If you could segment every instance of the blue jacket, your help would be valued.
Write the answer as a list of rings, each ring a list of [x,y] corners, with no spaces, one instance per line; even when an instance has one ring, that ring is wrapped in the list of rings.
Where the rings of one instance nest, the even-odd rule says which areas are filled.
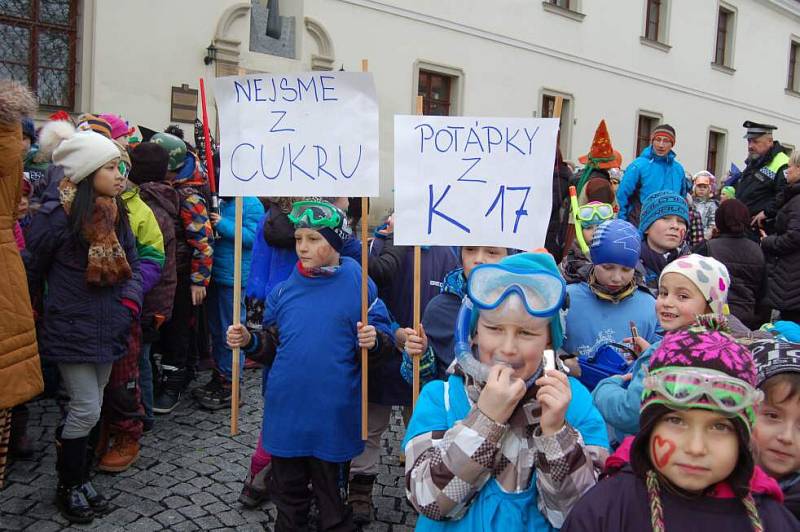
[[[619,443],[627,436],[636,434],[639,429],[639,413],[642,395],[644,389],[643,382],[646,370],[649,366],[649,361],[654,351],[661,342],[656,342],[637,359],[631,369],[632,378],[629,383],[623,381],[619,376],[614,376],[601,380],[592,392],[593,401],[608,425],[614,429],[616,439]]]
[[[220,237],[215,242],[214,249],[212,277],[215,283],[232,288],[234,279],[235,208],[235,201],[231,199],[220,201],[220,219],[215,228]],[[242,243],[242,285],[246,285],[249,277],[252,251],[257,233],[257,227],[264,214],[264,209],[260,201],[253,197],[244,197],[243,202]]]
[[[417,519],[416,530],[421,531],[515,531],[538,532],[554,530],[539,508],[538,489],[535,471],[527,490],[517,493],[505,493],[493,477],[488,480],[470,503],[464,516],[457,520],[435,521],[421,515]],[[402,443],[404,450],[411,439],[427,432],[446,431],[466,417],[472,409],[461,376],[451,375],[446,381],[436,380],[426,384],[421,393]],[[607,433],[602,419],[592,405],[587,389],[576,379],[569,377],[572,398],[565,414],[566,421],[581,434],[584,445],[608,448]],[[495,449],[490,449],[490,458],[494,457]]]
[[[100,288],[88,286],[85,279],[88,260],[88,248],[73,236],[68,226],[68,217],[58,198],[57,184],[51,184],[44,196],[42,206],[33,218],[26,237],[26,248],[23,254],[32,301],[38,301],[46,283],[47,295],[43,302],[38,334],[38,346],[42,358],[57,363],[111,363],[127,353],[128,337],[133,316],[131,310],[122,304],[123,299],[131,300],[142,309],[142,280],[135,238],[129,227],[116,234],[132,271],[131,279],[112,286]]]
[[[626,169],[621,182],[617,190],[616,197],[619,208],[618,218],[630,221],[628,217],[631,200],[636,196],[635,191],[639,188],[638,196],[641,203],[652,193],[663,190],[670,190],[685,198],[689,189],[683,166],[677,161],[675,152],[671,151],[665,156],[661,157],[654,154],[652,146],[648,146]]]
[[[562,348],[569,353],[580,354],[588,353],[598,341],[621,343],[624,338],[630,337],[630,321],[635,321],[640,336],[650,343],[656,342],[659,338],[656,332],[659,326],[655,310],[655,298],[644,290],[638,289],[628,297],[618,303],[602,300],[595,296],[588,284],[584,282],[568,285],[567,290],[570,300],[570,308],[566,318],[565,340]]]
[[[277,326],[279,343],[276,356],[267,376],[262,434],[263,447],[277,457],[312,457],[331,462],[345,462],[359,455],[364,447],[360,432],[361,414],[361,376],[356,324],[361,318],[361,270],[358,262],[342,256],[341,265],[332,275],[309,278],[304,276],[295,268],[287,280],[277,285],[267,297],[263,327]],[[368,297],[370,302],[369,322],[385,334],[392,335],[387,309],[377,297],[376,287],[370,280]]]

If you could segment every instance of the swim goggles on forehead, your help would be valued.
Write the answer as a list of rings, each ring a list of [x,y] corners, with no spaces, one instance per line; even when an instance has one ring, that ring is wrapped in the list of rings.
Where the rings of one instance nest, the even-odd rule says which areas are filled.
[[[582,222],[591,222],[600,223],[603,221],[610,220],[614,215],[613,206],[607,203],[591,202],[591,203],[580,206],[577,213],[577,218]]]
[[[566,290],[564,281],[560,276],[546,271],[519,270],[496,264],[478,266],[472,270],[467,282],[467,293],[471,301],[480,309],[492,310],[498,307],[512,293],[516,294],[521,298],[528,313],[533,316],[540,317],[552,316],[561,309],[564,301]]]
[[[131,166],[123,160],[120,160],[117,167],[119,172],[122,176],[126,178],[128,177],[130,172]]]
[[[291,210],[288,215],[289,220],[296,226],[311,228],[318,228],[327,227],[332,229],[336,229],[342,226],[343,214],[338,208],[326,202],[314,201],[300,201],[293,203]]]
[[[665,397],[668,401],[677,405],[688,405],[705,396],[715,406],[721,411],[731,414],[735,414],[753,406],[763,399],[763,392],[754,388],[742,380],[714,370],[700,370],[689,368],[671,368],[663,370],[659,370],[645,377],[644,384],[645,389],[658,393]]]

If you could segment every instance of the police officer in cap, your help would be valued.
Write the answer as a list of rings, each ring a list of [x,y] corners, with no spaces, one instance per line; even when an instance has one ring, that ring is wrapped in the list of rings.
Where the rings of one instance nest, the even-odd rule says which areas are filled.
[[[748,147],[748,157],[741,177],[736,185],[736,198],[746,204],[752,218],[752,228],[751,235],[754,240],[758,241],[758,228],[763,228],[769,232],[766,222],[774,218],[777,211],[777,195],[785,186],[784,172],[788,166],[789,159],[779,142],[775,141],[772,133],[777,127],[773,125],[756,123],[751,121],[745,121],[742,126],[748,129],[744,137],[747,141]]]

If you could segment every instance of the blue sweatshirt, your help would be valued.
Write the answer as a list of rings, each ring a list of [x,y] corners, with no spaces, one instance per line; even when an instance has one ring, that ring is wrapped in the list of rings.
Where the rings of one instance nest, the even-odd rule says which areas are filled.
[[[588,283],[568,284],[567,290],[570,300],[570,308],[566,318],[565,339],[563,349],[569,353],[580,354],[589,353],[598,342],[614,342],[621,343],[623,339],[631,336],[629,322],[634,321],[637,326],[639,335],[652,344],[659,338],[657,334],[658,322],[655,310],[655,298],[643,290],[639,289],[622,301],[616,304],[612,302],[599,299],[591,290]]]
[[[365,449],[360,436],[361,408],[361,379],[356,325],[361,315],[361,267],[352,259],[342,256],[341,265],[334,274],[317,277],[305,277],[295,268],[288,279],[277,285],[267,297],[264,319],[264,327],[277,326],[279,343],[276,356],[267,378],[262,433],[263,448],[279,457],[312,457],[331,462],[345,462],[357,456]],[[390,320],[385,305],[378,297],[375,285],[370,281],[368,294],[370,305],[369,322],[381,331],[391,336]]]

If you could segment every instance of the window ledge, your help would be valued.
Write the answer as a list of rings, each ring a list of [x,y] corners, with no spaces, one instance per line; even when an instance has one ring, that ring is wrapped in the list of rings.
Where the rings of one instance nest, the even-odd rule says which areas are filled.
[[[542,4],[544,10],[548,12],[562,16],[578,22],[582,22],[586,15],[583,13],[569,9],[564,8],[546,1],[543,1]]]
[[[736,70],[730,67],[713,62],[711,64],[711,68],[718,71],[729,75],[733,75],[736,71]]]
[[[786,88],[785,90],[785,94],[799,98],[800,98],[800,92],[792,89]]]
[[[640,36],[640,43],[642,44],[667,53],[671,50],[671,46],[667,44],[663,43],[659,41],[654,41],[644,36]]]

